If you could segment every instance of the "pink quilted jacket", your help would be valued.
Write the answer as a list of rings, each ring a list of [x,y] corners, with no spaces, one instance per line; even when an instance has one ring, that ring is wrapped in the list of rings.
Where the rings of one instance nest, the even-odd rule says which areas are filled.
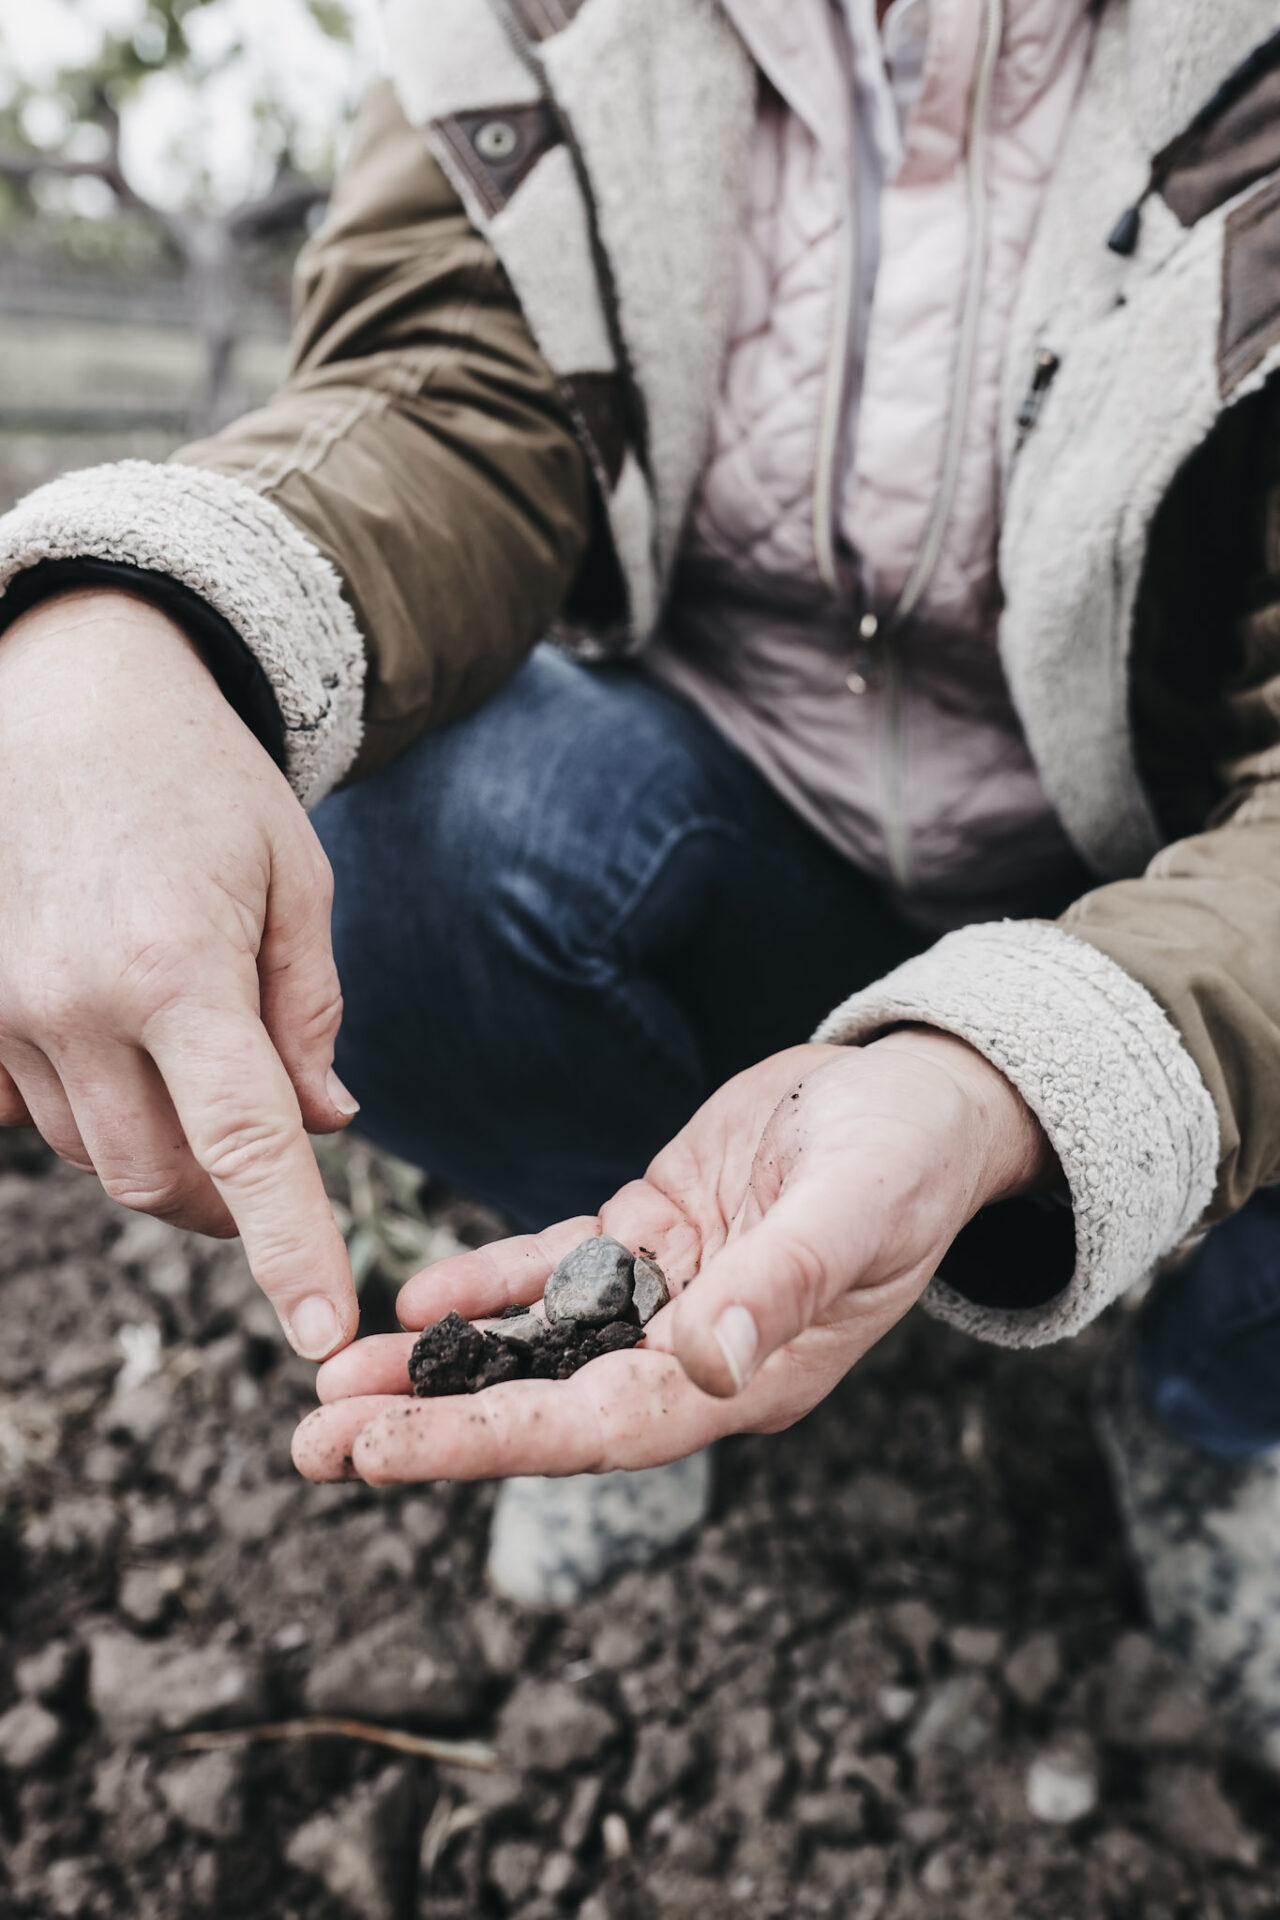
[[[1034,910],[1062,884],[1073,860],[1033,768],[999,668],[997,417],[1007,327],[1024,256],[1089,52],[1089,0],[897,0],[886,25],[887,76],[874,36],[872,0],[848,0],[848,22],[830,0],[725,0],[761,71],[760,105],[745,204],[735,328],[723,375],[713,446],[694,511],[669,630],[650,655],[655,672],[696,700],[813,824],[862,868],[888,879],[927,916],[943,921]]]

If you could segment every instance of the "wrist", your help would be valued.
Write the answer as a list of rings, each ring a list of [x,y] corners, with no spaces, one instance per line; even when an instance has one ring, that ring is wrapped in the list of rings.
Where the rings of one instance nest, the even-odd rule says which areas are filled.
[[[915,1057],[947,1075],[961,1092],[964,1117],[962,1151],[969,1162],[969,1176],[974,1192],[974,1211],[1003,1200],[1048,1189],[1062,1178],[1059,1164],[1044,1129],[1013,1083],[968,1042],[944,1030],[921,1026],[903,1026],[870,1043],[870,1051],[890,1050]]]
[[[56,593],[21,612],[0,634],[0,661],[11,662],[36,648],[47,648],[51,640],[61,640],[75,649],[87,643],[100,647],[102,632],[109,628],[116,645],[136,637],[152,648],[166,641],[198,662],[199,653],[181,627],[145,599],[114,588],[83,587]]]

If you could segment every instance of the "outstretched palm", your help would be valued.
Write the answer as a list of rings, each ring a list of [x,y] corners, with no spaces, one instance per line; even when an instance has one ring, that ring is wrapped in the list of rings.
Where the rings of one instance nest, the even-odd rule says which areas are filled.
[[[594,1219],[576,1219],[440,1263],[407,1282],[397,1306],[402,1325],[417,1330],[453,1310],[480,1320],[537,1300],[557,1259],[598,1229],[654,1252],[677,1296],[650,1325],[643,1347],[602,1357],[562,1383],[518,1380],[469,1397],[417,1401],[409,1396],[407,1367],[413,1332],[362,1340],[326,1364],[318,1379],[323,1406],[299,1426],[293,1449],[299,1469],[316,1480],[355,1474],[374,1483],[440,1478],[469,1479],[648,1467],[678,1458],[730,1432],[780,1430],[810,1410],[919,1297],[955,1234],[979,1206],[1042,1178],[1048,1151],[1038,1127],[1008,1083],[971,1049],[946,1035],[898,1032],[865,1049],[807,1045],[773,1056],[720,1088],[639,1180],[622,1189]]]

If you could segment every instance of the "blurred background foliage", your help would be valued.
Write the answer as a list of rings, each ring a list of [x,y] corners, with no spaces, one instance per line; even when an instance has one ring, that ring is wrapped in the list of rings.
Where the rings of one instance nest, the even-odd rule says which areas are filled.
[[[296,249],[319,216],[357,100],[378,60],[374,0],[69,0],[0,0],[0,506],[66,467],[128,454],[154,458],[264,398],[281,374],[287,335],[289,272]]]

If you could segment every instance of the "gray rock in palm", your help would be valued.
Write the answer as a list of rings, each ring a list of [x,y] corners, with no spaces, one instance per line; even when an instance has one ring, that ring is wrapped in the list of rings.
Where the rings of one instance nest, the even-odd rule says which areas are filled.
[[[547,1319],[553,1324],[570,1321],[589,1326],[599,1326],[632,1317],[633,1255],[623,1244],[608,1236],[598,1236],[581,1243],[560,1261],[547,1283],[543,1300]]]

